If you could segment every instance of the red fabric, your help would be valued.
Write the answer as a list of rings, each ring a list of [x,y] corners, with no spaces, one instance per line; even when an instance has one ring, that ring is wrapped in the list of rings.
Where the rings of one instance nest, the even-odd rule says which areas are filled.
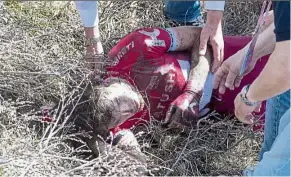
[[[170,48],[172,44],[171,41],[172,39],[170,35],[165,29],[159,28],[143,28],[131,33],[123,38],[109,53],[110,62],[115,62],[115,65],[107,68],[108,73],[107,77],[112,76],[116,76],[121,77],[129,81],[132,85],[136,86],[143,96],[148,98],[145,99],[146,105],[143,111],[139,112],[121,125],[112,130],[114,134],[120,129],[127,129],[138,123],[144,123],[150,119],[149,115],[159,120],[164,119],[167,110],[171,102],[175,100],[182,92],[185,86],[186,82],[185,78],[182,73],[180,65],[178,61],[183,60],[189,61],[190,57],[188,52],[167,52]],[[243,79],[240,87],[232,91],[227,90],[224,95],[218,95],[222,98],[222,102],[212,98],[211,106],[221,113],[233,113],[234,107],[233,101],[235,97],[244,85],[249,84],[258,76],[266,62],[266,56],[264,59],[258,62],[254,70]],[[245,46],[251,39],[250,37],[229,37],[224,37],[225,45],[225,59],[232,55]],[[261,112],[264,112],[265,108],[264,106]],[[214,94],[217,95],[216,90]]]
[[[219,94],[218,90],[215,90],[213,95],[218,97],[223,101],[219,101],[213,97],[211,101],[211,105],[213,109],[214,109],[218,112],[224,114],[234,113],[234,100],[237,95],[241,90],[244,85],[250,84],[257,78],[267,62],[269,57],[269,55],[265,56],[258,60],[254,69],[247,75],[243,78],[241,83],[239,87],[232,91],[228,89],[226,90],[225,94],[221,95]],[[246,37],[234,36],[225,36],[224,39],[225,46],[224,51],[224,56],[225,60],[226,60],[250,42],[251,38],[251,37],[244,36]],[[263,102],[262,107],[260,113],[256,113],[256,115],[263,115],[265,111],[265,102]],[[254,129],[256,130],[262,128],[262,126],[256,126]],[[261,123],[264,123],[264,117],[265,116],[261,117]]]
[[[128,129],[134,125],[140,120],[149,120],[149,115],[152,115],[156,119],[160,120],[164,118],[167,110],[171,102],[175,100],[182,92],[186,82],[177,59],[189,61],[189,56],[182,53],[167,53],[167,52],[171,46],[171,37],[167,31],[161,28],[143,28],[131,33],[123,38],[109,53],[109,57],[111,61],[115,62],[116,65],[107,68],[108,76],[118,76],[128,80],[132,85],[136,86],[143,96],[148,98],[146,101],[146,105],[143,111],[139,112],[120,126],[116,128],[113,132],[120,128]],[[156,38],[149,35],[157,35]],[[152,47],[149,43],[153,43]]]

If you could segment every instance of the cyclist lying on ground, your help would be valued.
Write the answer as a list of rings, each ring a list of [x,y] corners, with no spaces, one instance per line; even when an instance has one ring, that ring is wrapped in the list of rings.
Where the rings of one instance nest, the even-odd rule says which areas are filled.
[[[106,76],[103,83],[98,86],[94,87],[91,96],[97,114],[102,115],[98,120],[98,127],[95,126],[94,137],[88,143],[91,149],[98,154],[96,142],[97,134],[104,138],[111,132],[115,135],[122,135],[121,130],[130,128],[141,123],[145,123],[151,119],[162,120],[169,128],[180,128],[184,126],[194,126],[199,118],[214,109],[220,113],[228,113],[232,114],[234,109],[234,98],[240,92],[241,86],[232,91],[226,91],[223,95],[219,95],[217,91],[213,91],[213,75],[210,71],[212,56],[208,48],[206,56],[198,56],[199,39],[201,28],[197,27],[184,27],[166,28],[145,28],[137,30],[129,34],[120,40],[116,46],[112,48],[109,54],[109,66],[106,67]],[[228,37],[224,37],[225,54],[224,58],[228,58],[246,45],[252,39],[249,37]],[[258,75],[265,64],[266,60],[257,62],[258,67],[242,79],[241,87],[252,82]],[[264,106],[261,112],[264,112]]]

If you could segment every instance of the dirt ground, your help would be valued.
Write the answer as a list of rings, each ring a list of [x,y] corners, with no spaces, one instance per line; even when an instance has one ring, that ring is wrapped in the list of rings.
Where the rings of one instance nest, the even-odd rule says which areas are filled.
[[[40,122],[40,116],[35,115],[43,105],[49,105],[57,100],[61,100],[78,92],[78,86],[84,82],[83,63],[83,31],[80,20],[73,3],[64,1],[43,1],[25,2],[8,1],[0,3],[0,176],[40,176],[71,175],[90,176],[103,175],[107,176],[118,175],[134,175],[136,164],[133,160],[128,159],[124,152],[114,148],[109,149],[108,153],[96,158],[81,155],[86,148],[72,148],[67,140],[74,139],[75,135],[67,135],[64,126],[47,125]],[[212,119],[202,119],[197,128],[176,132],[167,132],[161,128],[158,122],[153,121],[148,126],[136,128],[135,132],[143,151],[148,157],[148,168],[152,175],[159,176],[171,175],[182,176],[241,175],[241,171],[248,166],[255,164],[262,139],[262,135],[243,125],[227,115],[219,115],[213,112]],[[117,43],[119,39],[131,31],[140,27],[149,26],[167,27],[171,24],[163,16],[163,1],[104,1],[100,2],[100,27],[103,44],[106,52]],[[260,1],[243,1],[229,0],[225,10],[223,28],[225,35],[249,35],[255,27],[260,7]],[[65,113],[64,104],[57,108]],[[66,116],[70,116],[70,112],[66,112]],[[78,80],[73,76],[79,75]]]

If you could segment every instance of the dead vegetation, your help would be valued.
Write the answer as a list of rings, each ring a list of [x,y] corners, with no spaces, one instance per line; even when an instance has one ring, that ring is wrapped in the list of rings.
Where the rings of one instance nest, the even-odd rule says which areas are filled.
[[[0,3],[0,161],[0,176],[33,176],[78,175],[84,176],[101,175],[109,176],[114,175],[135,175],[133,166],[139,165],[134,159],[130,159],[120,150],[112,147],[98,159],[84,154],[89,151],[84,145],[78,148],[72,148],[67,140],[74,139],[76,134],[66,135],[67,125],[44,124],[40,122],[40,116],[35,115],[42,105],[46,105],[70,98],[58,106],[58,110],[68,119],[71,115],[71,110],[66,109],[72,100],[78,101],[79,96],[83,94],[79,86],[87,82],[86,75],[83,70],[83,32],[78,15],[71,2],[36,2],[20,2],[9,1]],[[214,114],[212,121],[206,118],[199,121],[199,128],[177,132],[169,132],[161,128],[158,122],[151,122],[148,126],[139,127],[134,130],[144,153],[149,157],[148,168],[153,175],[185,175],[190,176],[207,175],[239,175],[244,168],[256,162],[261,139],[261,134],[252,132],[250,127],[246,127],[230,118]],[[122,37],[138,27],[151,26],[168,27],[171,23],[164,19],[162,11],[162,1],[145,1],[141,2],[129,1],[101,1],[100,6],[100,28],[106,53]],[[253,1],[234,1],[229,1],[225,12],[224,33],[230,35],[242,34],[246,35],[251,33],[255,26],[261,2]],[[61,120],[58,116],[55,120]]]

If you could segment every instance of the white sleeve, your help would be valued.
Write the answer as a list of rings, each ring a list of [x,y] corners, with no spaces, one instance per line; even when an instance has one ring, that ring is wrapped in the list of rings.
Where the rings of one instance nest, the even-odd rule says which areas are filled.
[[[208,10],[215,10],[224,11],[225,3],[225,1],[223,0],[224,1],[220,0],[222,1],[205,1],[205,9]]]
[[[98,9],[97,0],[95,1],[74,1],[74,2],[79,13],[81,18],[82,23],[84,27],[93,27],[98,25],[99,21],[98,13]]]

